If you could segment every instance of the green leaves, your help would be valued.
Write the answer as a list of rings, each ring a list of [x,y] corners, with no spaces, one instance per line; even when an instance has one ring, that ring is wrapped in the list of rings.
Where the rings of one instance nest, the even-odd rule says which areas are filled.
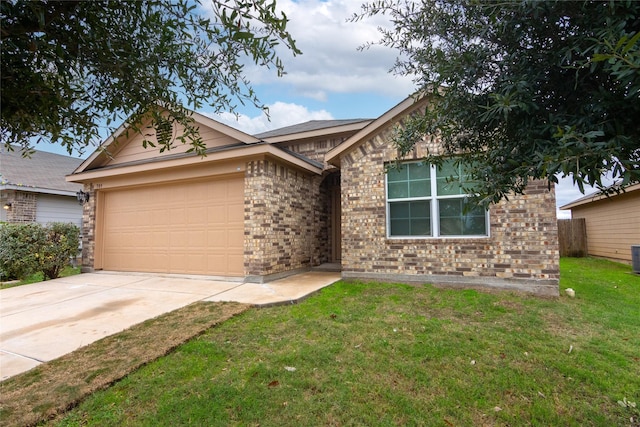
[[[638,30],[640,3],[629,1],[610,2],[512,1],[499,3],[449,0],[430,0],[409,5],[399,0],[385,0],[367,4],[354,20],[385,13],[393,19],[393,28],[382,30],[380,43],[398,49],[399,57],[394,72],[414,76],[419,91],[430,98],[429,108],[425,115],[413,118],[405,122],[394,141],[402,157],[411,152],[414,144],[426,135],[437,137],[443,144],[445,155],[464,155],[474,164],[473,177],[482,184],[477,197],[483,202],[497,202],[512,192],[523,192],[529,179],[545,179],[556,183],[556,175],[571,175],[582,190],[587,185],[605,188],[602,178],[606,174],[623,185],[640,181],[640,38]]]
[[[64,267],[68,265],[71,259],[77,256],[78,252],[80,229],[71,223],[52,223],[45,226],[38,224],[13,224],[1,223],[0,228],[0,279],[21,279],[35,272],[43,272],[45,280],[57,278]]]
[[[22,0],[0,2],[2,63],[1,128],[3,143],[20,145],[24,149],[32,145],[35,138],[79,150],[98,140],[105,133],[100,127],[106,123],[110,131],[125,120],[136,122],[146,109],[159,104],[172,112],[167,120],[190,128],[187,108],[196,109],[208,104],[215,111],[233,111],[237,102],[262,106],[244,73],[243,64],[248,60],[283,74],[283,66],[274,49],[282,44],[296,54],[300,53],[286,29],[288,20],[284,14],[278,14],[275,1],[262,0],[201,3],[188,0],[150,0],[142,2],[38,2]],[[204,147],[192,125],[182,142],[191,144],[194,151],[204,155]],[[161,149],[170,149],[176,138],[169,142],[162,135]]]

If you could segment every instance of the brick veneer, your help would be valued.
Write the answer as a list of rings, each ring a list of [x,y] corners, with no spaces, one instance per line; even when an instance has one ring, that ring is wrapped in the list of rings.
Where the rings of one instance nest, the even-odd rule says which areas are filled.
[[[258,160],[247,163],[245,179],[245,273],[250,281],[260,281],[293,271],[302,270],[326,261],[328,257],[327,229],[328,225],[327,204],[327,196],[321,184],[321,177],[307,174],[267,160]]]
[[[93,184],[85,184],[83,190],[85,192],[89,192],[89,200],[83,204],[82,237],[82,272],[90,272],[94,271],[95,248],[96,202],[97,194],[93,187]]]
[[[7,193],[7,199],[2,202],[4,203],[11,203],[11,208],[6,213],[6,219],[8,223],[29,223],[36,222],[37,197],[36,193],[20,191],[11,191]]]
[[[324,158],[326,153],[346,140],[348,136],[352,135],[355,132],[352,132],[347,135],[338,136],[333,138],[319,138],[302,141],[297,141],[293,143],[283,143],[281,146],[304,156],[315,161],[324,162]]]
[[[391,125],[341,158],[342,216],[342,259],[343,277],[386,280],[431,282],[439,285],[494,287],[521,290],[547,295],[558,295],[559,257],[554,189],[548,190],[545,182],[535,181],[528,186],[524,195],[515,195],[489,209],[490,236],[486,238],[472,238],[392,239],[386,237],[385,162],[395,160],[397,153],[390,144]],[[436,142],[421,141],[414,152],[415,159],[424,156],[428,149],[435,154],[440,150]]]
[[[328,198],[327,189],[320,176],[312,176],[269,161],[261,160],[248,163],[245,176],[245,235],[244,239],[245,251],[245,274],[250,281],[261,281],[298,270],[305,270],[312,266],[327,262],[330,255]],[[92,185],[86,183],[83,190],[90,193],[90,199],[83,207],[83,243],[82,258],[83,272],[93,271],[95,257],[96,193]]]

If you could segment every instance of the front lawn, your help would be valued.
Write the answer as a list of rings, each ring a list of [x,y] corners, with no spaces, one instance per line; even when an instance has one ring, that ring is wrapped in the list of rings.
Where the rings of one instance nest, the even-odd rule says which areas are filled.
[[[246,425],[274,426],[349,425],[430,425],[439,426],[506,425],[621,426],[638,424],[640,391],[640,277],[631,275],[629,266],[593,259],[562,259],[561,298],[544,299],[516,294],[451,290],[401,285],[340,282],[298,305],[247,311],[181,346],[171,354],[138,370],[104,392],[97,392],[55,425],[205,425],[209,426]],[[568,286],[577,292],[573,300],[563,293]]]
[[[25,425],[83,401],[63,418],[50,421],[50,425],[68,426],[93,425],[225,425],[429,425],[440,426],[491,425],[637,426],[640,414],[640,277],[631,275],[629,266],[593,259],[562,259],[561,298],[545,299],[517,294],[435,289],[431,287],[339,282],[298,305],[248,310],[240,306],[201,302],[133,327],[1,383],[0,412],[3,425]],[[106,389],[86,397],[86,393],[106,386],[142,365],[146,365]],[[207,331],[157,360],[151,361],[203,330]],[[573,300],[563,293],[568,286],[577,291]],[[215,327],[210,326],[241,311],[245,312]]]

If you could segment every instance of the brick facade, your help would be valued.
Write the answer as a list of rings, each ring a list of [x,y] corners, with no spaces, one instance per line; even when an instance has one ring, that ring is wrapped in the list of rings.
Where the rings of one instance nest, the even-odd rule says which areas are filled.
[[[346,140],[348,136],[339,136],[341,137],[327,138],[320,138],[297,142],[292,144],[283,143],[281,146],[295,152],[308,158],[322,163],[326,153]]]
[[[37,194],[32,192],[16,191],[7,191],[5,200],[3,198],[3,204],[7,203],[11,203],[11,208],[6,211],[6,221],[9,223],[31,223],[36,222]]]
[[[277,145],[307,158],[325,164],[322,175],[316,170],[300,168],[271,154],[244,161],[244,274],[247,281],[265,281],[340,259],[342,263],[343,277],[406,282],[426,282],[441,285],[472,287],[490,287],[526,291],[546,295],[558,295],[559,257],[554,191],[541,182],[531,182],[524,195],[516,195],[490,208],[488,237],[460,238],[388,238],[386,229],[385,164],[396,159],[397,153],[390,143],[395,120],[409,113],[415,107],[407,102],[407,107],[392,119],[382,115],[376,132],[362,140],[350,139],[348,134],[284,142]],[[101,203],[100,194],[89,183],[83,190],[90,193],[89,202],[84,205],[83,228],[83,266],[90,268],[95,265],[96,203]],[[428,153],[437,154],[440,148],[437,142],[428,139],[419,143],[413,154],[417,160]],[[340,207],[341,245],[333,245],[332,238],[340,235],[340,229],[332,230],[333,203]],[[325,158],[328,152],[341,144],[346,144],[329,155],[332,162],[339,160],[340,168],[327,164]]]
[[[268,160],[259,160],[247,163],[245,179],[245,273],[252,280],[261,280],[291,271],[303,270],[327,261],[329,252],[327,234],[328,224],[327,203],[327,192],[321,184],[321,177],[309,175]]]
[[[96,200],[97,196],[92,184],[85,184],[83,191],[89,193],[89,201],[83,204],[82,243],[82,272],[89,272],[93,271],[95,255],[96,211]]]
[[[544,182],[536,181],[529,185],[524,195],[515,195],[491,208],[489,212],[490,230],[487,238],[436,238],[406,239],[388,238],[386,231],[385,162],[396,160],[397,154],[389,142],[392,127],[388,127],[352,150],[341,159],[342,193],[342,259],[343,277],[384,280],[429,282],[442,285],[492,287],[520,290],[546,295],[558,295],[559,257],[554,189],[549,190]],[[414,153],[415,158],[420,158],[428,152],[435,154],[439,151],[438,144],[430,140],[419,143]]]

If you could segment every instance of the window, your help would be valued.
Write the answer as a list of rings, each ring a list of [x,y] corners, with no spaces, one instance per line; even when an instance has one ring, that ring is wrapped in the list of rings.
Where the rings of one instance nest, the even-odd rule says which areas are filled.
[[[411,236],[432,237],[487,236],[487,212],[481,207],[467,207],[467,197],[461,186],[465,178],[462,167],[455,164],[453,160],[447,160],[439,167],[422,162],[405,163],[398,169],[390,169],[387,174],[387,228],[389,237],[407,237]]]

